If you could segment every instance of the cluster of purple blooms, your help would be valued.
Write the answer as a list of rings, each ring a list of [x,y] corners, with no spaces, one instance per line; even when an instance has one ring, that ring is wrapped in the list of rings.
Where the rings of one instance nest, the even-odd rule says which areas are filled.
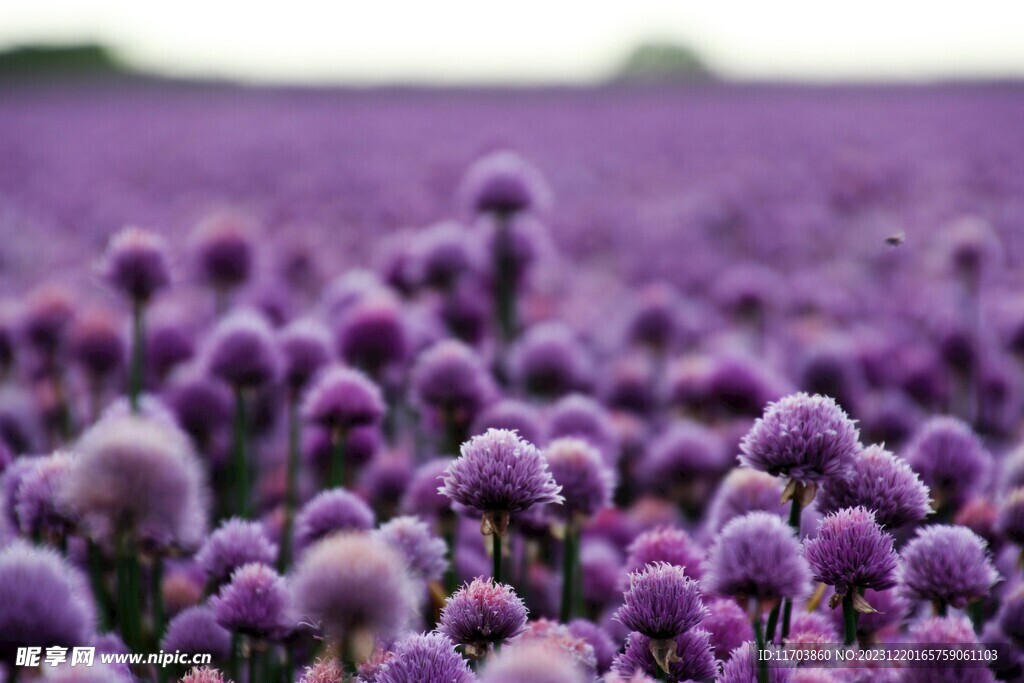
[[[437,223],[387,242],[372,268],[347,269],[323,283],[315,249],[268,254],[257,214],[225,209],[205,215],[180,247],[161,232],[131,226],[111,236],[95,268],[119,303],[47,283],[0,316],[0,666],[7,678],[37,676],[14,665],[19,646],[93,646],[102,652],[211,653],[211,666],[163,671],[148,666],[104,668],[100,679],[124,683],[177,678],[187,683],[607,683],[891,680],[1018,680],[1024,670],[1024,449],[1018,449],[1024,314],[991,309],[981,292],[1000,284],[998,230],[976,219],[943,230],[940,254],[956,322],[925,330],[887,310],[879,327],[847,301],[827,301],[828,286],[805,286],[752,260],[732,266],[711,286],[686,279],[649,282],[588,317],[586,300],[603,292],[558,291],[550,282],[559,265],[548,231],[553,194],[540,170],[511,151],[487,153],[466,170],[457,198],[463,220]],[[992,667],[867,670],[764,666],[754,649],[910,644],[1001,644]],[[741,214],[725,199],[688,208],[716,230],[729,257],[742,262]],[[855,164],[831,201],[837,214],[886,199]],[[862,268],[895,287],[909,268],[895,246]],[[65,665],[45,680],[90,680]],[[290,267],[269,275],[264,259],[286,256]]]

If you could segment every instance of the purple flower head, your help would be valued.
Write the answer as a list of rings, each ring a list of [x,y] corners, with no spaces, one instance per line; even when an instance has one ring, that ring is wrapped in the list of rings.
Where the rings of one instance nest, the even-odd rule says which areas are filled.
[[[93,633],[95,622],[94,603],[85,578],[63,558],[53,551],[15,542],[0,551],[0,660],[13,667],[17,648],[22,647],[72,646],[86,644]]]
[[[992,587],[999,579],[999,575],[991,561],[985,541],[965,527],[942,525],[932,525],[919,530],[916,536],[902,550],[902,560],[899,570],[899,582],[905,594],[912,599],[926,600],[961,608],[973,600],[988,596]]]
[[[347,532],[333,535],[319,542],[304,553],[293,575],[292,588],[295,604],[301,616],[319,625],[320,630],[337,641],[360,630],[380,636],[390,636],[399,633],[408,623],[416,609],[417,586],[405,570],[402,557],[386,543],[366,533]]]
[[[409,635],[397,642],[392,649],[392,655],[379,667],[374,683],[475,683],[475,677],[469,668],[468,663],[456,650],[454,645],[444,634],[434,633]]]
[[[626,411],[642,416],[648,416],[656,406],[657,400],[654,378],[655,366],[649,357],[635,353],[615,360],[600,383],[600,394],[604,403],[612,410]]]
[[[1024,643],[1024,588],[1018,587],[1015,591],[1003,599],[997,618],[999,629],[1019,646]]]
[[[581,394],[571,394],[557,401],[550,409],[548,437],[552,439],[563,437],[576,437],[587,441],[600,450],[610,465],[618,458],[619,444],[611,416],[603,406],[591,397]]]
[[[327,659],[318,659],[313,665],[306,668],[305,671],[300,679],[300,683],[343,683],[345,674],[337,660],[331,658]],[[361,677],[358,683],[363,683],[363,678]]]
[[[438,488],[451,462],[450,458],[437,458],[421,464],[415,472],[405,491],[400,508],[404,514],[414,514],[429,519],[433,519],[450,511],[451,502]]]
[[[709,506],[706,526],[709,533],[717,533],[731,520],[753,511],[763,511],[778,515],[785,514],[786,508],[779,502],[784,489],[778,479],[766,473],[746,468],[738,468],[731,471],[720,485]]]
[[[622,556],[618,549],[608,541],[598,537],[586,536],[580,545],[580,568],[582,597],[588,604],[604,605],[621,594],[622,570]]]
[[[359,488],[373,509],[379,510],[382,517],[390,517],[407,488],[414,472],[412,459],[407,452],[401,449],[394,449],[383,453],[372,461],[359,478]]]
[[[145,358],[149,375],[161,382],[176,367],[194,357],[196,343],[193,332],[183,321],[178,319],[166,320],[158,319],[147,325],[145,333]]]
[[[480,683],[590,683],[592,677],[570,656],[561,651],[556,647],[542,641],[530,641],[525,643],[508,647],[490,658],[480,672]]]
[[[223,383],[202,374],[196,374],[189,376],[180,376],[176,374],[169,389],[165,395],[178,423],[193,439],[198,446],[208,445],[210,441],[228,422],[232,414],[233,406],[231,392]]]
[[[345,314],[335,336],[337,347],[341,356],[346,362],[363,370],[378,378],[384,369],[403,360],[408,352],[409,342],[400,308],[390,296],[375,296],[361,301]]]
[[[519,647],[534,642],[540,642],[565,655],[574,660],[579,667],[592,675],[596,673],[597,661],[594,649],[586,639],[577,636],[565,625],[545,618],[541,618],[529,622],[526,630],[513,641],[510,647]]]
[[[723,528],[709,551],[704,571],[704,588],[712,593],[746,599],[751,598],[769,601],[784,598],[795,599],[805,594],[809,586],[810,570],[801,550],[801,545],[787,524],[778,516],[764,512],[752,512],[732,520]]]
[[[671,526],[659,526],[642,533],[630,544],[626,561],[626,571],[631,574],[642,570],[648,565],[654,563],[667,563],[684,569],[686,575],[695,580],[700,580],[702,576],[702,566],[705,558],[703,550],[694,542],[686,531],[680,528]]]
[[[701,623],[701,628],[706,629],[710,634],[710,643],[717,659],[724,661],[728,659],[732,651],[744,643],[755,638],[748,614],[731,598],[718,598],[707,602],[708,615]]]
[[[1024,486],[1024,445],[1021,445],[1009,452],[1002,462],[1002,471],[1000,477],[1000,482],[1003,482],[1006,487],[1010,489]]]
[[[144,303],[149,301],[154,294],[170,284],[170,268],[168,262],[166,245],[163,239],[154,233],[137,227],[127,227],[112,237],[107,250],[99,266],[100,273],[109,284],[133,301]]]
[[[64,504],[59,494],[73,458],[71,455],[57,451],[53,455],[31,459],[32,467],[19,475],[19,483],[13,499],[15,511],[20,532],[27,537],[39,535],[63,538],[72,531],[76,521],[75,516]]]
[[[394,517],[376,531],[377,536],[399,551],[405,560],[408,569],[412,575],[425,581],[439,580],[449,566],[446,543],[432,534],[427,524],[416,517],[410,516]]]
[[[646,456],[638,465],[637,476],[647,489],[670,495],[691,486],[694,481],[714,481],[730,468],[734,461],[724,447],[721,439],[715,432],[696,423],[680,422],[672,425],[652,442]]]
[[[839,633],[843,626],[843,617],[842,610],[830,610],[827,614],[820,612],[806,612],[801,610],[794,614],[792,619],[790,633],[799,634],[813,634],[819,637],[824,641],[834,643],[839,641]],[[863,614],[859,617],[863,620],[868,615]],[[875,594],[875,592],[870,590],[865,593]]]
[[[200,277],[211,286],[220,289],[230,289],[245,283],[249,278],[253,267],[254,253],[251,219],[240,213],[232,211],[218,211],[202,220],[196,227],[191,236],[192,247]]]
[[[194,667],[180,679],[179,683],[232,683],[232,681],[224,678],[224,674],[218,670],[207,666],[201,667]]]
[[[37,463],[37,457],[22,456],[15,459],[4,469],[2,479],[2,496],[0,496],[0,502],[2,502],[5,522],[12,530],[16,530],[20,527],[17,509],[17,498],[19,489],[26,475],[34,469]]]
[[[670,349],[676,341],[681,331],[681,324],[679,312],[679,295],[673,287],[666,283],[656,283],[646,287],[639,292],[638,303],[630,318],[627,327],[627,337],[631,342],[643,345],[660,352]]]
[[[270,325],[263,315],[251,310],[239,310],[231,313],[220,321],[207,339],[206,352],[206,366],[210,374],[219,378],[236,389],[258,387],[272,382],[276,379],[280,364]]]
[[[65,288],[55,285],[45,285],[30,293],[21,321],[21,333],[28,345],[42,356],[51,356],[59,351],[64,345],[67,328],[75,317],[76,303],[72,294]]]
[[[421,354],[413,368],[411,380],[413,395],[420,406],[436,412],[441,418],[462,425],[467,425],[473,421],[481,409],[489,402],[495,391],[490,375],[479,356],[469,347],[459,341],[443,340]]]
[[[825,515],[847,507],[862,506],[875,512],[876,521],[884,527],[893,528],[923,520],[931,511],[928,487],[923,484],[908,463],[880,446],[872,445],[863,449],[856,457],[851,475],[845,479],[832,479],[825,482],[816,500],[818,510]]]
[[[161,642],[161,649],[168,652],[179,651],[192,654],[209,653],[216,659],[226,659],[230,656],[231,638],[230,632],[218,624],[213,610],[207,606],[193,606],[181,611],[168,623],[166,632]]]
[[[910,627],[908,641],[915,643],[925,643],[938,648],[953,646],[964,648],[978,643],[972,624],[965,616],[925,618]],[[906,683],[932,683],[936,681],[956,681],[960,683],[991,683],[995,680],[992,671],[987,667],[980,667],[970,661],[952,660],[943,663],[941,667],[914,668],[910,667],[904,670],[901,682]]]
[[[629,587],[624,596],[624,604],[615,614],[616,619],[633,631],[637,631],[653,639],[669,639],[684,633],[699,623],[708,613],[702,602],[697,583],[685,574],[683,568],[663,562],[648,565],[639,571],[630,574]]]
[[[978,495],[962,503],[953,520],[954,525],[966,527],[985,540],[995,553],[1000,547],[1004,539],[1002,535],[997,530],[999,508],[996,502],[989,498]]]
[[[503,150],[488,154],[475,162],[468,170],[462,182],[460,195],[471,210],[477,213],[486,213],[504,216],[544,208],[550,200],[548,187],[542,175],[534,166],[512,151]]]
[[[477,417],[472,426],[472,433],[479,434],[483,433],[490,429],[501,429],[515,431],[525,440],[531,443],[542,443],[545,439],[545,430],[539,411],[531,404],[514,399],[503,399],[486,407]]]
[[[1024,487],[1016,487],[1007,495],[1000,505],[996,525],[999,532],[1007,539],[1018,545],[1024,545]]]
[[[585,387],[590,380],[591,364],[586,351],[565,324],[552,322],[537,325],[526,331],[511,352],[510,362],[512,374],[525,392],[531,395],[551,399],[560,397]]]
[[[718,673],[718,665],[711,643],[711,634],[702,628],[696,628],[670,638],[675,649],[676,660],[670,663],[666,680],[676,682],[707,680],[713,679]],[[651,651],[651,639],[643,634],[633,632],[627,638],[625,651],[616,657],[611,670],[621,677],[632,675],[639,672],[655,677],[662,671]]]
[[[495,583],[489,579],[476,578],[449,597],[441,612],[438,629],[456,644],[485,649],[488,644],[505,642],[525,631],[527,620],[527,610],[523,602],[507,584]]]
[[[862,507],[841,509],[824,517],[819,525],[817,536],[804,543],[804,554],[812,569],[815,580],[834,587],[838,595],[845,595],[848,591],[861,588],[885,589],[894,586],[898,557],[893,547],[893,538],[877,524],[874,513]]]
[[[968,425],[953,417],[934,417],[923,426],[906,448],[906,458],[910,465],[921,475],[921,479],[930,487],[938,508],[947,505],[958,506],[982,485],[991,465],[991,457]]]
[[[977,216],[965,216],[958,219],[948,226],[942,238],[951,266],[958,276],[974,281],[980,276],[985,266],[997,261],[1005,251],[997,233],[987,221]]]
[[[76,320],[71,332],[71,352],[74,359],[93,382],[107,377],[120,368],[124,362],[126,349],[119,321],[110,314],[103,311],[93,311],[84,314]]]
[[[782,476],[803,484],[814,484],[823,480],[845,477],[852,468],[854,459],[859,451],[858,432],[855,424],[831,398],[797,393],[770,404],[763,415],[741,442],[741,463],[776,476]]]
[[[731,655],[724,665],[716,683],[753,683],[758,680],[758,665],[755,659],[755,647],[753,642],[748,642],[734,649]],[[790,683],[795,681],[796,669],[784,665],[768,666],[768,683]]]
[[[354,494],[344,489],[338,488],[321,492],[302,507],[295,520],[296,546],[302,549],[336,532],[343,531],[367,531],[373,528],[375,521],[374,513],[364,501]]]
[[[285,580],[267,565],[259,563],[249,563],[235,570],[229,583],[223,586],[218,594],[210,599],[210,606],[213,610],[217,623],[228,630],[260,638],[275,640],[285,636],[295,622],[291,614],[291,598]]]
[[[61,494],[63,501],[82,521],[84,528],[93,538],[110,541],[120,532],[132,533],[136,541],[164,547],[172,545],[187,548],[197,547],[206,532],[208,501],[204,474],[187,436],[167,421],[148,417],[112,416],[100,420],[83,435],[76,446],[77,457],[73,459],[65,478]]]
[[[381,446],[382,437],[379,423],[352,428],[340,437],[343,443],[346,463],[357,469],[361,468],[373,461]],[[303,455],[320,470],[326,472],[332,459],[336,456],[334,441],[335,436],[330,429],[315,425],[303,430],[302,441]]]
[[[474,265],[475,255],[472,248],[471,233],[461,224],[450,222],[443,222],[426,229],[417,236],[413,250],[410,279],[419,285],[441,290],[450,290]]]
[[[595,623],[584,619],[575,619],[567,625],[569,633],[576,638],[584,641],[593,649],[597,672],[602,673],[609,670],[618,648],[616,644],[607,632]]]
[[[296,393],[305,388],[321,369],[329,363],[332,357],[332,340],[329,330],[319,322],[308,318],[291,322],[278,333],[277,340],[283,362],[283,379],[287,386]]]
[[[537,448],[511,431],[491,429],[484,434],[474,437],[461,446],[461,456],[449,465],[439,491],[453,501],[485,513],[521,512],[539,504],[562,503],[561,489],[549,472],[547,463]]]
[[[545,448],[544,452],[550,472],[556,483],[560,485],[564,503],[559,512],[568,518],[576,516],[589,517],[601,509],[610,505],[615,484],[615,474],[606,464],[601,454],[598,450],[582,439],[568,437],[554,440]]]
[[[336,366],[322,372],[308,392],[303,404],[302,411],[305,418],[309,421],[330,429],[343,431],[360,426],[375,424],[380,420],[385,410],[385,404],[379,388],[363,372],[342,366]]]
[[[273,564],[277,556],[277,546],[270,540],[261,524],[234,518],[225,521],[206,539],[196,556],[196,560],[209,580],[218,584],[228,580],[234,571],[244,565],[254,563]]]

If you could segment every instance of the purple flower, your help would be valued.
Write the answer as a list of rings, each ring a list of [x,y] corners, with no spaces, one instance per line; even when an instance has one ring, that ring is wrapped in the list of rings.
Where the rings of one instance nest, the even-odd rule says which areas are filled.
[[[938,648],[953,646],[962,648],[979,644],[970,621],[965,616],[932,618],[922,620],[911,626],[908,641],[915,643],[925,643]],[[952,660],[931,666],[909,667],[903,671],[902,682],[907,683],[931,683],[937,680],[965,683],[991,683],[995,680],[991,670],[974,662]]]
[[[993,585],[999,580],[999,576],[988,555],[987,546],[984,540],[965,527],[942,525],[933,525],[919,530],[916,536],[902,550],[902,560],[899,570],[899,582],[906,595],[912,599],[930,600],[939,605],[948,604],[960,609],[975,599],[988,596]]]
[[[178,423],[193,439],[199,448],[209,445],[210,440],[227,424],[233,409],[231,393],[220,381],[201,374],[194,376],[176,375],[166,395],[170,406],[174,412]]]
[[[415,472],[405,491],[400,508],[404,514],[413,514],[432,519],[451,511],[451,502],[438,488],[451,462],[450,458],[437,458],[421,464]]]
[[[670,638],[677,659],[670,661],[667,680],[677,682],[714,679],[718,672],[718,665],[711,643],[711,634],[701,628],[696,628]],[[653,677],[657,676],[661,670],[651,650],[652,646],[651,639],[640,633],[633,632],[627,639],[625,651],[615,658],[612,669],[618,676],[627,676],[641,672]]]
[[[229,680],[225,679],[223,673],[216,669],[206,666],[201,667],[194,667],[180,679],[179,683],[233,683]]]
[[[587,441],[600,450],[609,463],[614,463],[618,456],[619,445],[610,414],[603,406],[591,397],[581,394],[571,394],[562,398],[553,405],[549,412],[549,438],[574,437]]]
[[[582,439],[566,437],[554,440],[545,448],[544,452],[550,472],[556,483],[560,485],[564,503],[560,511],[567,519],[577,516],[588,518],[601,509],[610,505],[615,484],[615,476],[612,470],[608,467],[599,451]]]
[[[0,551],[0,660],[13,667],[18,647],[76,646],[86,644],[93,633],[95,619],[94,602],[85,579],[80,573],[55,552],[15,542]]]
[[[1024,545],[1024,487],[1019,487],[1012,490],[1001,503],[996,523],[997,530],[1006,538],[1018,545]]]
[[[209,580],[218,584],[227,580],[235,570],[246,564],[254,563],[273,564],[277,556],[277,546],[270,540],[261,524],[234,518],[225,521],[207,538],[197,554],[195,559]]]
[[[529,622],[525,631],[514,639],[510,647],[520,647],[530,643],[539,642],[567,656],[576,662],[579,667],[592,675],[596,673],[596,656],[593,648],[586,639],[581,638],[572,633],[566,625],[545,618],[541,618]]]
[[[549,200],[549,190],[543,177],[537,169],[513,151],[502,150],[489,154],[476,161],[468,170],[463,180],[460,193],[464,201],[474,212],[495,214],[505,216],[546,206]]]
[[[724,661],[728,659],[732,651],[744,643],[755,638],[748,614],[731,598],[717,598],[707,602],[708,615],[701,623],[701,628],[707,630],[710,634],[710,643],[714,651],[715,657]]]
[[[790,633],[797,634],[812,634],[819,637],[826,642],[839,643],[839,633],[844,627],[842,610],[830,610],[827,615],[821,612],[806,612],[799,609],[792,619]],[[859,624],[863,621],[867,614],[861,614]],[[878,594],[870,590],[865,593]],[[882,593],[891,593],[895,591],[885,591]]]
[[[280,364],[270,325],[264,316],[251,310],[239,310],[231,313],[220,321],[207,340],[206,353],[206,366],[209,372],[236,389],[258,387],[274,381],[277,376]]]
[[[413,368],[411,377],[412,391],[419,405],[435,412],[444,419],[462,425],[467,425],[473,421],[478,413],[490,399],[495,390],[489,374],[482,361],[472,349],[459,341],[443,340],[421,354]]]
[[[630,318],[627,327],[627,336],[630,341],[649,347],[658,352],[663,352],[671,348],[679,337],[681,330],[679,294],[672,285],[665,283],[654,283],[640,290],[637,305]]]
[[[70,533],[76,522],[75,516],[63,503],[59,494],[73,458],[68,454],[58,451],[52,455],[30,460],[32,467],[19,475],[19,483],[13,499],[19,530],[27,537],[45,535],[59,539]]]
[[[431,226],[418,235],[415,244],[410,279],[419,285],[441,290],[450,290],[474,265],[475,256],[470,234],[464,226],[454,222],[448,221]]]
[[[607,632],[595,623],[584,619],[575,619],[567,625],[569,633],[576,638],[584,641],[593,649],[597,672],[601,673],[609,670],[618,648],[616,644]]]
[[[154,233],[135,227],[128,227],[113,236],[100,266],[100,272],[107,282],[131,300],[142,303],[148,302],[156,292],[168,286],[170,282],[170,270],[167,259],[166,245],[163,239]]]
[[[385,661],[378,670],[374,683],[474,683],[475,677],[469,668],[468,663],[456,650],[454,645],[445,635],[438,633],[409,635],[401,640],[392,648],[392,656]]]
[[[755,659],[755,645],[751,641],[734,649],[731,655],[724,665],[717,683],[752,683],[758,680],[758,665]],[[794,681],[796,670],[784,665],[768,666],[768,683],[790,683]]]
[[[569,329],[561,323],[543,323],[528,329],[511,352],[510,360],[511,372],[525,392],[531,395],[546,398],[557,398],[585,387],[590,378],[591,368],[588,355]]]
[[[848,591],[861,588],[885,589],[894,585],[898,557],[893,548],[893,538],[876,523],[874,513],[862,507],[841,509],[824,517],[819,526],[817,536],[804,543],[804,554],[812,569],[815,580],[834,587],[838,595],[845,595]]]
[[[922,480],[930,487],[938,507],[947,505],[958,506],[982,485],[991,465],[991,457],[968,425],[953,417],[936,417],[929,420],[920,430],[906,448],[906,460],[921,476]]]
[[[318,659],[313,665],[307,668],[300,679],[300,683],[342,683],[345,676],[345,674],[337,660],[333,659]],[[363,683],[362,679],[359,679],[359,683]]]
[[[480,673],[480,683],[590,683],[592,678],[574,659],[557,648],[542,641],[532,641],[522,644],[508,647],[487,660]]]
[[[872,445],[863,449],[855,459],[851,475],[845,479],[833,479],[825,481],[817,498],[817,508],[821,513],[826,514],[848,507],[862,506],[875,512],[876,521],[884,527],[893,528],[922,520],[931,512],[928,487],[923,484],[908,463],[880,446]]]
[[[580,548],[580,569],[582,598],[589,604],[603,605],[618,597],[621,592],[621,584],[623,579],[621,554],[617,548],[609,542],[599,537],[586,536],[582,541]]]
[[[453,501],[485,513],[521,512],[539,504],[562,503],[561,488],[554,480],[543,457],[536,447],[520,438],[513,431],[490,429],[485,434],[475,437],[461,446],[461,456],[448,466],[439,491]]]
[[[294,602],[301,616],[310,620],[335,641],[360,631],[381,636],[396,635],[406,626],[416,609],[416,587],[405,569],[402,557],[386,543],[365,533],[347,532],[333,535],[321,541],[306,551],[294,572],[292,583]]]
[[[329,363],[332,357],[332,340],[329,330],[319,322],[307,318],[290,323],[278,333],[277,340],[283,362],[283,379],[289,389],[296,393],[304,389],[320,370]]]
[[[695,483],[715,481],[730,468],[734,460],[728,456],[720,438],[711,430],[693,422],[678,422],[668,428],[651,443],[647,456],[638,464],[637,477],[647,489],[672,495],[693,487]]]
[[[126,349],[119,321],[109,314],[101,311],[95,311],[82,315],[75,323],[71,333],[71,354],[93,383],[98,382],[112,374],[121,367],[125,359]]]
[[[701,579],[705,552],[696,545],[685,530],[670,526],[659,526],[637,536],[627,549],[626,572],[631,573],[640,571],[651,563],[667,563],[684,569],[686,575],[696,580]]]
[[[482,654],[488,644],[502,643],[525,631],[527,620],[527,610],[523,602],[508,585],[477,578],[449,597],[441,612],[438,630],[457,644],[466,646]]]
[[[810,570],[802,554],[800,544],[789,527],[780,517],[764,512],[752,512],[732,520],[723,528],[710,549],[704,571],[704,589],[720,595],[769,601],[784,598],[795,599],[805,594],[809,586]]]
[[[248,217],[233,211],[218,211],[202,220],[195,228],[190,238],[200,277],[215,288],[225,290],[239,286],[248,280],[253,266],[252,228]]]
[[[349,491],[340,488],[323,491],[305,504],[298,514],[295,522],[296,548],[304,548],[338,531],[367,531],[373,528],[375,521],[373,512],[362,499]]]
[[[170,652],[179,651],[192,654],[209,653],[215,658],[225,660],[230,656],[231,636],[227,630],[217,623],[213,610],[207,606],[193,606],[181,611],[169,622],[160,646],[165,651]]]
[[[147,317],[147,328],[145,332],[145,357],[148,373],[154,378],[161,381],[177,366],[192,358],[195,352],[195,341],[193,333],[189,326],[179,319],[163,320],[158,319],[150,324]]]
[[[828,479],[845,477],[853,467],[854,459],[860,449],[858,442],[858,431],[854,423],[832,398],[797,393],[770,404],[763,415],[741,442],[741,463],[776,476],[782,476],[803,484],[814,484]]]
[[[380,420],[385,410],[385,404],[379,388],[362,372],[341,366],[337,366],[324,371],[317,379],[306,395],[302,409],[304,417],[309,421],[333,430],[345,431],[354,427],[375,424]]]
[[[624,604],[616,613],[615,618],[630,629],[656,640],[669,639],[684,633],[699,623],[708,613],[702,602],[697,583],[687,576],[681,567],[662,562],[647,565],[642,570],[630,574],[629,587],[624,596]]]
[[[374,296],[361,301],[345,314],[335,336],[337,347],[342,358],[348,363],[364,370],[376,378],[389,366],[404,360],[409,346],[408,336],[400,309],[390,296]]]
[[[1019,646],[1024,643],[1024,588],[1019,587],[1012,593],[1003,599],[997,618],[998,625],[1003,634],[1010,638]]]
[[[67,330],[75,315],[76,305],[75,299],[69,291],[62,287],[54,285],[46,285],[35,290],[30,294],[21,322],[21,333],[28,345],[43,357],[52,356],[63,347]]]
[[[545,439],[544,425],[538,410],[531,404],[514,399],[504,399],[490,405],[482,411],[472,425],[472,433],[477,434],[483,433],[489,429],[501,429],[515,431],[525,440],[531,443],[542,443]]]
[[[717,533],[730,521],[749,512],[764,511],[777,515],[783,515],[786,508],[779,502],[784,489],[778,479],[765,473],[746,468],[738,468],[731,471],[720,485],[708,509],[706,526],[709,533]]]
[[[432,534],[426,523],[413,516],[395,517],[375,531],[377,536],[399,551],[403,557],[409,570],[412,575],[425,581],[435,581],[440,579],[448,567],[446,543]]]
[[[260,563],[249,563],[233,571],[230,582],[223,586],[218,594],[210,599],[210,606],[214,612],[217,623],[226,629],[258,638],[275,640],[285,636],[294,623],[291,613],[291,598],[284,579],[268,566]]]

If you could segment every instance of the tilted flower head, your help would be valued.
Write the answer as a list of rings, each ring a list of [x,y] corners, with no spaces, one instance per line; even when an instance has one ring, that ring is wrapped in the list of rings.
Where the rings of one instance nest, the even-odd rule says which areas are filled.
[[[457,644],[481,649],[492,643],[502,643],[525,631],[527,620],[527,610],[523,602],[508,585],[477,578],[453,594],[442,609],[437,629]]]
[[[323,491],[311,500],[299,511],[295,523],[297,548],[303,548],[333,533],[341,531],[367,531],[373,528],[376,518],[369,506],[359,497],[347,490],[339,488]]]
[[[195,228],[190,238],[195,256],[200,277],[213,286],[219,288],[231,288],[242,284],[249,279],[253,264],[253,243],[251,219],[238,211],[220,210],[206,217]]]
[[[168,623],[166,632],[161,642],[161,648],[168,652],[180,651],[185,653],[196,654],[210,653],[216,659],[226,659],[230,656],[231,636],[228,630],[218,624],[213,610],[207,606],[194,606],[181,611]]]
[[[855,459],[852,473],[845,479],[832,479],[825,482],[816,500],[818,510],[825,515],[847,507],[862,506],[875,512],[876,521],[884,527],[893,528],[922,520],[931,512],[928,487],[924,485],[907,462],[878,445],[872,445],[863,449]]]
[[[732,520],[723,528],[710,549],[704,571],[703,586],[705,590],[725,596],[771,600],[783,598],[797,598],[805,594],[809,586],[810,570],[792,530],[780,517],[764,512],[752,512]]]
[[[349,532],[335,534],[321,541],[306,551],[294,572],[292,583],[294,602],[301,616],[308,619],[334,640],[340,640],[350,633],[364,632],[384,637],[396,634],[406,626],[416,609],[416,586],[406,571],[401,556],[386,543],[366,533]]]
[[[765,511],[780,516],[788,510],[779,502],[784,489],[777,478],[763,472],[747,468],[735,468],[727,475],[720,485],[709,505],[706,522],[706,528],[709,533],[717,533],[731,520],[752,511]]]
[[[961,608],[973,600],[987,596],[1000,577],[992,563],[984,540],[965,527],[942,525],[932,525],[919,530],[916,536],[902,550],[902,560],[898,572],[900,585],[907,596],[912,599],[928,600]]]
[[[540,641],[531,641],[526,643],[506,647],[488,659],[480,672],[479,683],[589,683],[594,678],[580,667],[574,659],[553,646]]]
[[[615,484],[615,475],[605,462],[600,452],[584,440],[578,438],[564,437],[552,441],[544,450],[549,469],[556,483],[561,486],[561,492],[565,502],[560,511],[567,517],[578,515],[589,517],[601,509],[610,505]]]
[[[312,319],[301,319],[288,324],[278,333],[277,339],[283,363],[283,378],[288,387],[296,392],[302,389],[314,378],[318,371],[329,363],[333,352],[330,332],[324,325]]]
[[[196,560],[209,580],[218,583],[226,581],[236,569],[246,564],[253,563],[273,564],[277,556],[277,546],[270,540],[261,524],[234,518],[225,521],[206,539],[196,556]]]
[[[745,642],[753,640],[754,635],[749,616],[737,603],[733,598],[715,598],[706,604],[709,614],[701,623],[701,628],[706,629],[710,634],[710,643],[717,658],[724,661],[728,659],[732,651]]]
[[[392,655],[379,667],[374,683],[475,683],[475,677],[469,668],[468,663],[456,650],[454,644],[442,633],[435,633],[409,635],[397,642],[392,649]]]
[[[956,418],[941,416],[930,419],[919,431],[905,449],[907,461],[930,488],[938,506],[946,504],[957,506],[965,500],[981,486],[990,469],[992,459],[970,427]]]
[[[210,599],[210,605],[214,612],[217,623],[229,630],[255,637],[275,640],[286,635],[295,622],[291,612],[291,598],[285,581],[275,570],[264,564],[250,563],[239,568],[232,574],[230,582],[223,586],[218,594]]]
[[[538,504],[562,503],[561,488],[554,480],[543,457],[537,448],[511,431],[490,429],[485,434],[474,437],[461,446],[461,456],[448,466],[439,491],[453,501],[483,512],[522,512]]]
[[[411,380],[413,394],[420,405],[460,424],[469,424],[491,399],[495,391],[490,375],[477,353],[461,342],[444,339],[422,353],[413,368]]]
[[[782,476],[803,484],[814,484],[823,480],[846,477],[860,448],[858,441],[859,434],[855,424],[831,397],[797,393],[770,404],[741,442],[741,463],[776,476]]]
[[[711,643],[711,634],[702,628],[695,628],[672,638],[676,659],[670,663],[666,680],[676,682],[707,680],[713,679],[718,674],[718,665]],[[651,652],[651,639],[640,633],[633,632],[628,636],[625,651],[616,657],[611,669],[620,676],[626,676],[641,672],[653,677],[658,676],[661,669]]]
[[[193,668],[181,678],[179,683],[233,683],[229,679],[225,679],[223,673],[216,669],[206,666]]]
[[[653,639],[669,639],[682,634],[701,622],[708,613],[702,601],[698,584],[685,574],[683,568],[662,562],[647,565],[639,571],[630,574],[630,585],[624,596],[624,604],[616,613],[615,618],[631,630],[639,632]]]
[[[206,533],[208,501],[204,474],[187,436],[169,422],[155,418],[128,416],[112,416],[100,420],[83,435],[76,446],[77,456],[72,461],[64,480],[61,494],[64,501],[81,519],[85,529],[95,538],[106,541],[121,532],[130,532],[138,541],[161,546],[175,545],[188,548],[197,546]]]
[[[239,310],[231,313],[220,321],[207,339],[206,354],[206,366],[211,375],[219,378],[236,389],[262,386],[275,380],[279,371],[280,361],[270,325],[262,314],[249,310]]]
[[[385,404],[379,387],[362,372],[342,366],[337,366],[322,372],[308,392],[302,408],[304,417],[309,421],[330,429],[345,430],[378,423],[385,411]]]
[[[626,571],[631,573],[640,571],[650,563],[663,562],[683,568],[686,575],[696,580],[702,577],[702,566],[705,556],[703,550],[694,542],[686,531],[680,528],[669,526],[658,526],[637,536],[627,549]]]
[[[170,269],[168,264],[166,244],[163,239],[154,233],[137,227],[127,227],[112,237],[105,255],[100,265],[100,272],[110,285],[132,300],[143,303],[149,301],[156,292],[170,284]]]
[[[95,626],[94,603],[85,578],[63,558],[54,551],[35,547],[16,541],[0,551],[0,660],[13,667],[18,647],[76,646],[86,643],[93,633]]]
[[[814,579],[835,588],[837,595],[845,595],[848,591],[862,588],[885,589],[894,586],[898,557],[893,547],[893,538],[879,526],[873,513],[862,507],[841,509],[824,517],[820,523],[817,536],[804,542],[804,554],[812,568]]]
[[[443,540],[433,535],[426,523],[414,516],[401,516],[393,518],[375,532],[377,536],[399,551],[403,557],[409,570],[412,575],[425,581],[439,580],[448,567],[447,546]]]
[[[464,177],[460,192],[466,204],[475,212],[507,215],[544,207],[549,200],[549,190],[543,177],[535,167],[514,152],[503,150],[489,154],[476,161],[469,169]]]
[[[1001,503],[996,523],[997,530],[1007,539],[1018,545],[1024,545],[1024,487],[1017,487],[1011,491]]]

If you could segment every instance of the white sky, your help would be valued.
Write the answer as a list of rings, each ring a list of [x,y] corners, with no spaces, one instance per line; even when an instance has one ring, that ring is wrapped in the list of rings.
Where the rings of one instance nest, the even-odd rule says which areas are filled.
[[[820,79],[917,78],[1024,75],[1024,2],[1011,0],[561,0],[251,0],[242,3],[213,0],[0,0],[0,46],[37,41],[99,40],[111,46],[132,63],[172,74],[229,76],[262,81],[334,81],[551,82],[596,80],[606,76],[635,44],[652,39],[679,41],[694,47],[718,72],[735,77]]]

